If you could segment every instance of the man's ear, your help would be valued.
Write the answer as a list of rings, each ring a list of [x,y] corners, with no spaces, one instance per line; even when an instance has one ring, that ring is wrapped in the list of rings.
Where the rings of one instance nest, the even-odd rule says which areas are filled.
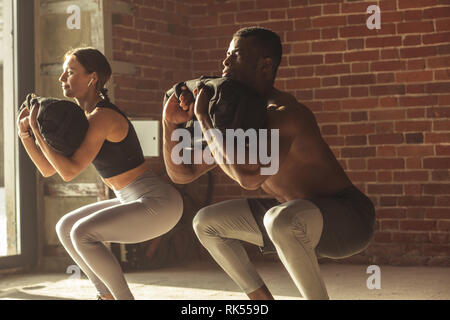
[[[273,73],[273,65],[274,67],[273,59],[269,57],[262,58],[262,63],[261,67],[264,73],[266,73],[272,75]]]

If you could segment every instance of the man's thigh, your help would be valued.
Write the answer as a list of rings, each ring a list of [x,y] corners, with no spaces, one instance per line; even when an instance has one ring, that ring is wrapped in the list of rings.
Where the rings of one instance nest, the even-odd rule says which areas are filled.
[[[321,210],[324,221],[322,235],[318,245],[315,250],[319,256],[333,258],[344,258],[355,254],[365,249],[372,238],[375,213],[371,204],[356,188],[349,188],[334,196],[330,197],[320,197],[308,199],[312,202]]]
[[[214,204],[201,209],[194,218],[194,228],[196,231],[212,233],[221,237],[241,240],[261,246],[263,243],[261,231],[253,216],[246,199],[237,199],[235,200],[229,200]]]
[[[317,246],[321,237],[323,226],[323,217],[321,211],[315,204],[310,201],[302,199],[298,199],[285,202],[270,209],[266,214],[264,218],[264,224],[267,230],[271,232],[273,240],[287,234],[293,234],[297,236],[299,240],[310,244],[313,249]]]

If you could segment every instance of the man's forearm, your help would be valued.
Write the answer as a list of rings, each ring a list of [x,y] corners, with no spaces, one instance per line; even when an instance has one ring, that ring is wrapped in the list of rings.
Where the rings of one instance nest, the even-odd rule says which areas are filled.
[[[205,136],[212,154],[216,162],[225,173],[232,179],[240,184],[244,188],[253,190],[258,189],[266,178],[266,177],[260,175],[259,170],[260,166],[257,164],[252,165],[247,163],[241,164],[237,164],[236,158],[239,156],[233,152],[234,157],[230,160],[226,151],[226,140],[223,140],[221,134],[215,135],[215,130],[208,115],[200,116],[202,115],[197,115],[198,120],[204,136]]]
[[[215,131],[210,118],[207,114],[203,116],[197,116],[204,136],[205,136],[208,143],[209,148],[216,162],[225,173],[229,177],[240,184],[241,186],[245,187],[249,186],[247,184],[248,180],[255,176],[256,172],[249,168],[245,169],[240,165],[236,164],[236,159],[229,159],[226,150],[226,141],[224,141],[220,135],[216,136]]]
[[[201,128],[203,136],[204,136],[208,144],[210,150],[215,160],[219,165],[225,173],[235,180],[235,175],[232,169],[229,165],[230,161],[226,158],[226,154],[224,144],[219,137],[215,134],[215,130],[212,124],[211,118],[207,115],[196,115]]]
[[[179,142],[177,141],[172,141],[172,135],[174,131],[178,128],[176,124],[168,123],[163,120],[163,156],[167,172],[169,176],[173,182],[181,184],[185,184],[190,182],[198,178],[202,174],[207,171],[213,168],[215,165],[198,164],[198,165],[192,163],[185,163],[181,160],[180,163],[174,163],[173,158],[173,150]],[[186,150],[182,151],[186,153]]]

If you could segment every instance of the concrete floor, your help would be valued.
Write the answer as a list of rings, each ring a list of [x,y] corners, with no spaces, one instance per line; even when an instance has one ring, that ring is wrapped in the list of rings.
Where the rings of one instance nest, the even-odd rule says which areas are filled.
[[[433,267],[410,267],[380,266],[381,289],[367,289],[367,280],[372,274],[367,273],[368,266],[327,263],[320,266],[331,299],[336,300],[372,300],[391,299],[446,300],[450,299],[450,269]],[[179,267],[167,268],[142,272],[126,273],[126,278],[134,295],[137,300],[243,300],[248,299],[221,269],[210,263],[202,263]],[[59,300],[74,299],[93,300],[97,292],[86,278],[76,279],[74,275],[68,274],[26,274],[22,275],[0,275],[0,300]],[[264,262],[257,265],[258,270],[276,299],[287,300],[297,300],[302,298],[280,262]]]

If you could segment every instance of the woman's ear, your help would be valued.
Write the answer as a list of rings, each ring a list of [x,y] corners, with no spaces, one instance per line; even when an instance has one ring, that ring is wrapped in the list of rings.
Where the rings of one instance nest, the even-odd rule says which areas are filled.
[[[95,88],[98,82],[98,78],[96,72],[93,72],[92,75],[92,77],[88,84],[88,87],[91,87],[93,84]]]

